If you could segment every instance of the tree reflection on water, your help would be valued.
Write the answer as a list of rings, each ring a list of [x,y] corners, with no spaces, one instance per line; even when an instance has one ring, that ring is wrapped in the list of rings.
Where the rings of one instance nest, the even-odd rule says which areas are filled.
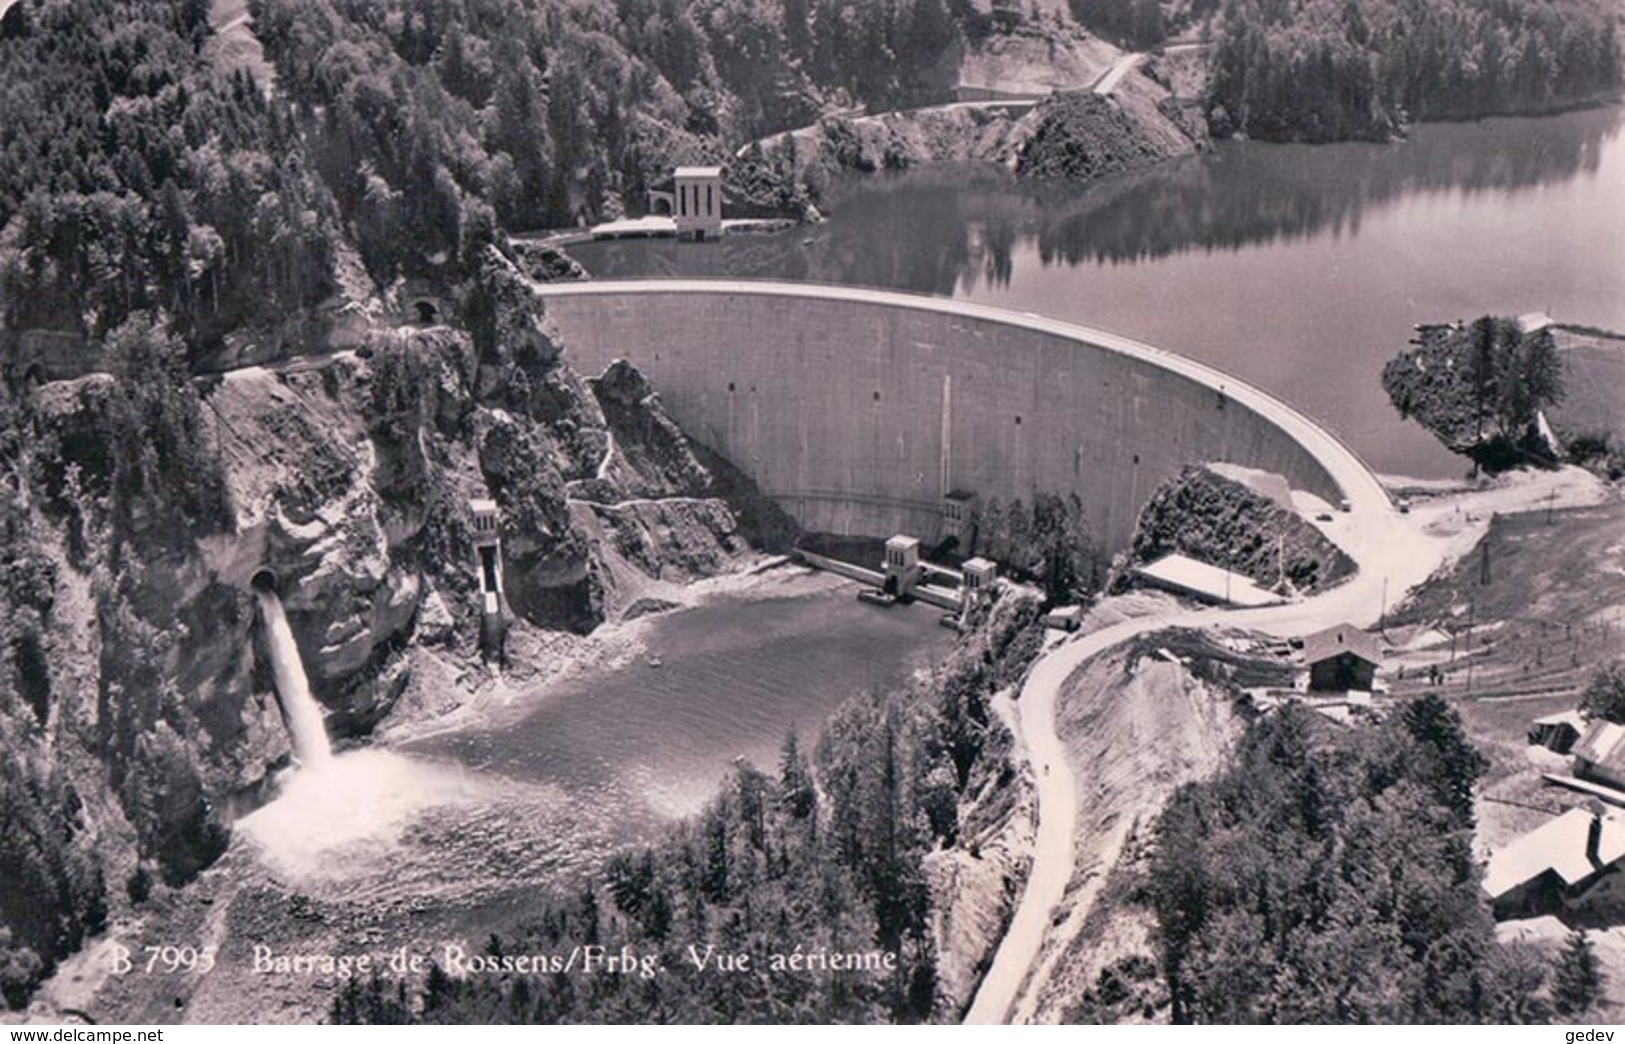
[[[1302,146],[1225,143],[1209,154],[1178,160],[1148,172],[1085,185],[1022,183],[995,166],[938,167],[891,175],[853,176],[840,182],[833,195],[834,218],[826,224],[775,236],[740,236],[701,250],[664,241],[587,244],[575,251],[598,277],[678,275],[785,279],[873,286],[941,295],[968,294],[980,286],[1002,288],[1012,283],[1019,246],[1031,241],[1043,266],[1144,262],[1190,251],[1231,251],[1319,235],[1356,236],[1368,213],[1403,197],[1439,193],[1511,195],[1597,172],[1606,146],[1619,136],[1625,109],[1611,107],[1556,116],[1420,126],[1403,143]]]

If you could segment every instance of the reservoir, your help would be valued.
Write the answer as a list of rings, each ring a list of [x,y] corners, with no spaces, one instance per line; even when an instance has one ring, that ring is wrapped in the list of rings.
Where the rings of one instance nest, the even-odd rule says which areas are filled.
[[[1467,467],[1414,424],[1400,424],[1379,384],[1381,368],[1423,322],[1547,310],[1561,321],[1625,330],[1625,108],[1615,106],[1554,116],[1418,126],[1404,143],[1301,146],[1231,143],[1140,175],[1075,186],[1026,184],[989,165],[843,178],[831,189],[833,215],[827,223],[775,236],[743,236],[708,245],[645,240],[580,244],[570,250],[597,277],[732,276],[861,285],[955,297],[1084,323],[1166,347],[1252,382],[1327,424],[1379,471],[1433,478],[1460,476]]]

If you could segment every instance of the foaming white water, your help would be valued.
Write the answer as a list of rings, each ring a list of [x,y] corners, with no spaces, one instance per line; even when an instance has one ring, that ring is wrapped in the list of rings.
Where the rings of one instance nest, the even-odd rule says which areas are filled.
[[[459,770],[381,750],[361,750],[348,753],[285,775],[278,798],[237,822],[237,830],[260,844],[268,861],[288,875],[302,879],[342,878],[362,864],[389,858],[418,814],[436,807],[476,804],[492,800],[491,785],[469,778]]]
[[[296,755],[304,767],[317,768],[332,761],[332,753],[321,710],[311,693],[299,653],[280,600],[274,591],[262,590],[257,593],[265,634],[265,641],[277,689]]]
[[[715,773],[695,773],[678,778],[669,778],[652,765],[644,762],[626,768],[627,789],[636,799],[662,819],[675,820],[697,815],[717,793],[717,782],[710,777]]]

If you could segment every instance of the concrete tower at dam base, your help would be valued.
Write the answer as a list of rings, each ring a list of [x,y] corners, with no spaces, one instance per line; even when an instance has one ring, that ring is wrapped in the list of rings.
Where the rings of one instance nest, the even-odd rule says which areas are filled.
[[[1376,484],[1368,469],[1336,438],[1279,400],[1199,363],[1114,335],[1029,314],[916,295],[807,284],[697,280],[654,280],[540,285],[576,369],[596,373],[623,357],[651,378],[669,412],[690,437],[730,459],[808,530],[881,537],[905,532],[936,540],[947,494],[1030,500],[1036,492],[1077,493],[1108,551],[1127,547],[1143,504],[1158,485],[1190,464],[1223,461],[1280,473],[1293,486],[1336,504],[1357,485],[1368,503]]]

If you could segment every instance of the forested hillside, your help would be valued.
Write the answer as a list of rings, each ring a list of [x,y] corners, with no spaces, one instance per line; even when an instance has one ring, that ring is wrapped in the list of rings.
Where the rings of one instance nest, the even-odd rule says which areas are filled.
[[[1234,766],[1221,777],[1181,789],[1161,819],[1147,887],[1159,929],[1161,971],[1171,999],[1171,1020],[1182,1023],[1436,1023],[1541,1021],[1551,1014],[1543,989],[1550,970],[1536,954],[1497,943],[1472,852],[1472,788],[1486,763],[1466,739],[1454,711],[1435,695],[1415,700],[1380,725],[1341,729],[1294,705],[1250,727]]]
[[[0,318],[10,328],[48,327],[106,335],[134,312],[163,309],[190,339],[272,310],[310,305],[331,292],[334,246],[342,223],[328,189],[309,168],[288,112],[270,104],[248,77],[211,71],[199,55],[207,33],[207,3],[200,0],[140,3],[123,0],[24,1],[8,15],[0,42],[0,122],[7,130],[0,171]]]
[[[465,275],[464,261],[495,227],[528,228],[617,213],[678,161],[723,160],[742,139],[810,119],[826,104],[898,104],[940,89],[938,68],[960,39],[960,23],[940,0],[876,4],[855,0],[679,2],[675,0],[505,0],[362,3],[357,0],[253,0],[255,28],[277,73],[274,92],[243,69],[213,67],[206,57],[208,0],[25,0],[8,15],[0,49],[0,120],[9,135],[0,156],[0,291],[5,326],[108,333],[135,311],[163,310],[192,348],[236,327],[319,302],[335,288],[335,266],[352,235],[370,275],[384,284],[402,272]]]
[[[255,29],[276,72],[275,87],[210,61],[207,0],[21,0],[0,31],[0,118],[9,133],[0,160],[0,312],[9,329],[48,328],[105,336],[133,312],[162,310],[193,352],[245,323],[276,318],[330,296],[353,242],[368,273],[382,285],[403,273],[457,277],[494,228],[526,229],[642,210],[646,190],[680,161],[725,161],[741,143],[855,103],[879,110],[944,98],[960,51],[990,25],[967,4],[940,0],[252,0]],[[1209,111],[1217,130],[1280,141],[1388,137],[1403,121],[1554,108],[1617,88],[1622,70],[1614,14],[1594,0],[1229,0],[1169,7],[1177,31],[1206,23],[1214,40]],[[1155,4],[1078,1],[1077,18],[1130,45],[1148,45],[1167,30]],[[738,184],[734,195],[784,203],[783,187]]]
[[[1547,111],[1593,99],[1620,87],[1622,70],[1617,7],[1588,0],[1227,0],[1211,22],[1214,45],[1208,102],[1215,133],[1239,133],[1270,141],[1320,141],[1388,138],[1405,122]]]
[[[1418,421],[1452,451],[1471,457],[1477,464],[1497,471],[1528,463],[1549,464],[1555,460],[1559,449],[1549,443],[1540,426],[1545,413],[1562,402],[1565,395],[1565,363],[1550,327],[1526,332],[1518,321],[1509,317],[1484,316],[1470,323],[1437,324],[1423,327],[1413,346],[1389,361],[1382,374],[1383,385],[1400,417]]]
[[[1069,11],[1078,22],[1107,38],[1117,40],[1130,47],[1152,47],[1163,41],[1170,21],[1160,0],[1068,0]],[[1186,10],[1180,10],[1181,15],[1188,14]],[[1172,5],[1181,8],[1182,4]]]
[[[183,885],[226,846],[229,797],[262,777],[284,741],[253,677],[251,602],[199,556],[200,541],[252,529],[259,492],[300,517],[353,482],[387,491],[363,500],[393,517],[387,569],[412,579],[366,590],[421,591],[429,567],[415,553],[436,541],[458,467],[473,466],[488,487],[528,529],[546,602],[558,563],[586,546],[563,521],[565,480],[594,473],[604,439],[600,412],[486,251],[500,223],[566,222],[580,203],[565,190],[599,171],[662,169],[673,160],[720,154],[726,134],[821,102],[810,70],[864,29],[863,4],[801,12],[825,29],[800,35],[774,21],[761,41],[745,31],[780,8],[528,3],[255,3],[276,83],[214,63],[208,0],[20,0],[0,22],[0,469],[0,880],[16,886],[0,890],[0,994],[14,1005],[109,916],[158,887]],[[282,426],[231,464],[220,443],[257,423],[251,401],[214,398],[223,381],[192,376],[228,336],[276,326],[336,297],[361,304],[403,272],[433,277],[458,304],[469,334],[445,331],[405,352],[376,330],[363,363],[373,396],[335,370],[316,401],[340,394],[369,405],[313,420],[283,406],[271,412]],[[10,332],[56,330],[80,357],[61,368],[113,372],[29,391]],[[925,0],[870,36],[889,57],[827,90],[904,90],[918,62],[887,51],[915,22],[944,11]],[[499,396],[505,419],[484,453],[460,421]],[[382,546],[370,511],[341,512],[363,547]],[[407,356],[415,368],[456,356],[437,380],[392,381]],[[332,448],[371,442],[382,470]],[[316,614],[361,604],[346,590],[322,601]],[[375,677],[384,649],[341,678]],[[285,483],[274,474],[280,454],[301,462]],[[426,394],[457,399],[440,414],[422,409]],[[945,48],[957,30],[945,19],[934,38]],[[390,620],[409,624],[416,595]],[[794,38],[800,58],[774,50]],[[476,360],[488,380],[470,385]]]

